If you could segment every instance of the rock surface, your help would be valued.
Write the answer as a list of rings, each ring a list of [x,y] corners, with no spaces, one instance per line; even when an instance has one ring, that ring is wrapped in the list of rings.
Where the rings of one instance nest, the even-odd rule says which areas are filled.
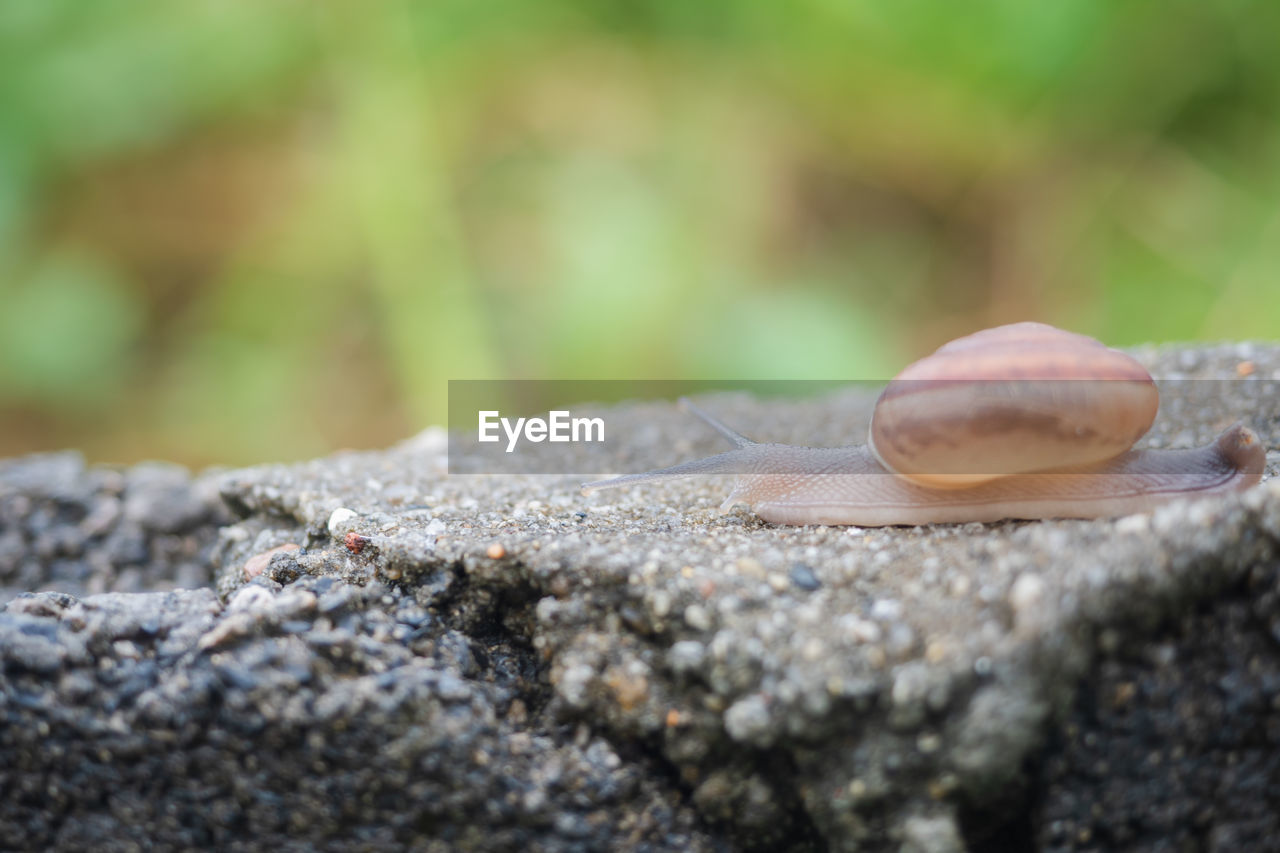
[[[209,551],[215,541],[217,527],[233,520],[218,494],[216,476],[193,481],[189,473],[179,466],[160,463],[141,464],[122,472],[103,468],[87,469],[79,453],[63,452],[0,461],[0,602],[24,591],[54,590],[74,595],[208,586],[212,579]]]
[[[7,587],[70,590],[18,595],[0,610],[0,847],[79,849],[109,841],[115,846],[367,849],[897,849],[913,851],[1156,848],[1175,838],[1200,849],[1265,849],[1279,837],[1280,591],[1280,480],[1238,495],[1121,519],[875,529],[771,527],[742,510],[718,515],[722,483],[686,480],[581,498],[576,476],[445,477],[445,436],[431,431],[393,450],[165,481],[167,492],[130,489],[139,474],[87,470],[59,455],[0,464],[0,571]],[[1249,381],[1176,383],[1148,443],[1172,446],[1206,441],[1241,414],[1271,448],[1280,446],[1280,349],[1234,346],[1139,352],[1159,376],[1234,377],[1250,361]],[[748,435],[793,443],[839,444],[864,431],[870,400],[856,392],[786,404],[725,395],[705,404]],[[670,405],[615,408],[610,420],[639,438],[615,469],[639,470],[718,451],[714,438]],[[115,529],[135,523],[149,548],[107,553]],[[109,497],[120,505],[108,522],[85,523]],[[208,495],[215,487],[238,520],[230,524]],[[70,578],[63,553],[92,569]]]

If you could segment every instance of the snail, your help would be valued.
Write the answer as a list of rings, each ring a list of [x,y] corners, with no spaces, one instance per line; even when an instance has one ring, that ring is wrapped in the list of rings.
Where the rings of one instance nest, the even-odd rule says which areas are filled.
[[[949,343],[903,370],[881,393],[873,413],[867,445],[836,448],[801,447],[751,441],[684,399],[681,403],[735,445],[732,451],[663,469],[584,484],[583,493],[666,479],[708,474],[735,474],[739,477],[722,510],[744,502],[763,520],[774,523],[875,526],[1049,518],[1097,518],[1144,512],[1173,500],[1237,492],[1260,482],[1266,453],[1256,434],[1240,423],[1230,427],[1209,445],[1189,450],[1134,450],[1129,447],[1151,427],[1158,408],[1158,393],[1152,378],[1136,360],[1093,339],[1038,323],[1025,322],[984,330]]]

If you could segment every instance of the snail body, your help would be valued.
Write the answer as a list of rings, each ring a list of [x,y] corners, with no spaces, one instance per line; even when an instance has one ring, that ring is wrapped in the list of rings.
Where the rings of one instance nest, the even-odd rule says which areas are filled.
[[[1152,378],[1137,361],[1092,339],[1036,323],[1020,323],[988,330],[953,341],[907,368],[887,386],[877,402],[866,445],[837,448],[811,448],[751,441],[687,402],[683,404],[736,445],[732,451],[663,469],[586,484],[584,492],[704,474],[738,474],[738,480],[722,508],[746,502],[761,519],[775,523],[876,526],[1047,518],[1096,518],[1144,512],[1172,500],[1240,491],[1260,482],[1266,452],[1253,432],[1241,424],[1230,427],[1208,446],[1186,450],[1129,450],[1153,424],[1159,398]]]

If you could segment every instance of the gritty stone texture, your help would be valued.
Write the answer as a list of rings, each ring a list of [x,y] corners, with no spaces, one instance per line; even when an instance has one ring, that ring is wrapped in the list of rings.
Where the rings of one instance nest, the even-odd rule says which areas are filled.
[[[0,849],[97,849],[104,838],[116,848],[252,849],[379,848],[514,850],[539,839],[543,850],[605,849],[623,840],[668,849],[709,849],[689,807],[679,804],[643,756],[628,757],[588,727],[569,723],[546,729],[529,723],[542,715],[519,698],[537,693],[525,684],[537,674],[527,651],[501,642],[479,644],[440,622],[408,593],[374,581],[358,587],[330,577],[305,577],[283,589],[277,584],[245,586],[224,606],[210,589],[127,595],[109,593],[78,600],[52,592],[18,597],[0,615],[5,665],[0,781]]]
[[[723,482],[684,480],[580,497],[577,476],[445,477],[445,436],[432,430],[392,450],[208,476],[239,521],[195,528],[218,538],[208,557],[217,588],[129,594],[17,596],[0,613],[0,847],[80,848],[107,838],[123,846],[287,848],[1004,850],[1141,845],[1186,816],[1192,842],[1228,850],[1274,834],[1275,673],[1280,486],[1271,481],[1248,493],[1121,519],[875,529],[770,526],[740,509],[720,516]],[[1240,360],[1254,363],[1250,381],[1180,383],[1167,394],[1151,446],[1201,443],[1243,416],[1270,447],[1280,446],[1280,349],[1238,346],[1140,352],[1158,375],[1235,377]],[[840,444],[865,433],[869,398],[854,391],[796,403],[714,396],[703,403],[750,436],[793,443]],[[606,470],[632,472],[719,451],[715,436],[666,403],[610,409],[610,427],[638,437]],[[1161,771],[1141,772],[1158,740]],[[33,569],[29,588],[57,584]],[[104,475],[79,470],[72,484]]]
[[[125,470],[87,469],[79,453],[65,452],[0,461],[0,603],[21,592],[48,589],[76,595],[207,585],[211,579],[208,552],[215,538],[217,526],[233,520],[218,495],[215,478],[193,480],[185,468],[161,463],[148,463]]]
[[[1036,820],[1038,845],[1043,850],[1166,850],[1251,851],[1280,849],[1280,656],[1280,565],[1274,560],[1256,566],[1225,596],[1170,618],[1152,637],[1136,637],[1120,628],[1107,635],[1094,673],[1081,690],[1044,764],[1043,797]]]

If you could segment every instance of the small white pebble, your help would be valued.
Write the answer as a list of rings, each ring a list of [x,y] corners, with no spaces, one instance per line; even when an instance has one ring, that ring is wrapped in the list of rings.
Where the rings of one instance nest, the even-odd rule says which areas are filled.
[[[260,586],[250,585],[242,588],[234,595],[230,601],[228,608],[230,612],[243,611],[253,611],[260,610],[270,607],[274,598],[271,592]]]
[[[1211,503],[1201,502],[1192,505],[1188,510],[1189,521],[1196,527],[1205,528],[1211,526],[1215,519],[1215,511]]]
[[[668,652],[668,661],[672,669],[678,673],[691,672],[699,668],[702,664],[706,655],[706,649],[702,643],[691,640],[684,640],[674,644]]]
[[[739,742],[760,742],[769,740],[771,722],[766,701],[760,695],[751,695],[734,703],[725,713],[724,718],[725,729],[732,739]]]
[[[1150,517],[1146,514],[1136,514],[1123,517],[1119,519],[1115,522],[1115,531],[1126,534],[1133,533],[1142,533],[1147,531],[1150,527]]]
[[[931,754],[935,752],[940,748],[942,743],[941,738],[937,733],[923,733],[917,739],[917,747],[921,753],[927,754]]]
[[[339,507],[332,512],[327,523],[327,529],[331,536],[338,536],[342,530],[342,525],[357,517],[357,513],[350,509],[345,507]]]
[[[692,629],[703,631],[708,630],[711,626],[710,616],[705,608],[697,604],[691,604],[684,609],[684,620]]]
[[[874,643],[879,641],[883,635],[878,623],[850,615],[846,615],[840,619],[840,626],[847,637],[852,640],[859,643]]]
[[[580,708],[586,705],[588,694],[588,688],[595,678],[595,670],[590,666],[583,664],[576,664],[565,668],[562,672],[555,686],[558,693],[570,706]]]
[[[894,705],[899,707],[911,705],[918,703],[923,699],[928,686],[928,673],[923,664],[908,664],[901,667],[896,674],[890,692],[890,697]]]
[[[888,621],[892,621],[901,617],[902,613],[902,605],[897,601],[893,599],[877,599],[871,607],[870,614],[873,619]]]
[[[825,645],[817,638],[810,638],[804,645],[800,653],[804,659],[811,662],[819,660],[825,657],[827,651]]]
[[[1008,600],[1014,612],[1015,625],[1019,628],[1033,627],[1045,616],[1044,609],[1047,586],[1044,580],[1036,574],[1027,572],[1021,575],[1014,583],[1010,590]]]

